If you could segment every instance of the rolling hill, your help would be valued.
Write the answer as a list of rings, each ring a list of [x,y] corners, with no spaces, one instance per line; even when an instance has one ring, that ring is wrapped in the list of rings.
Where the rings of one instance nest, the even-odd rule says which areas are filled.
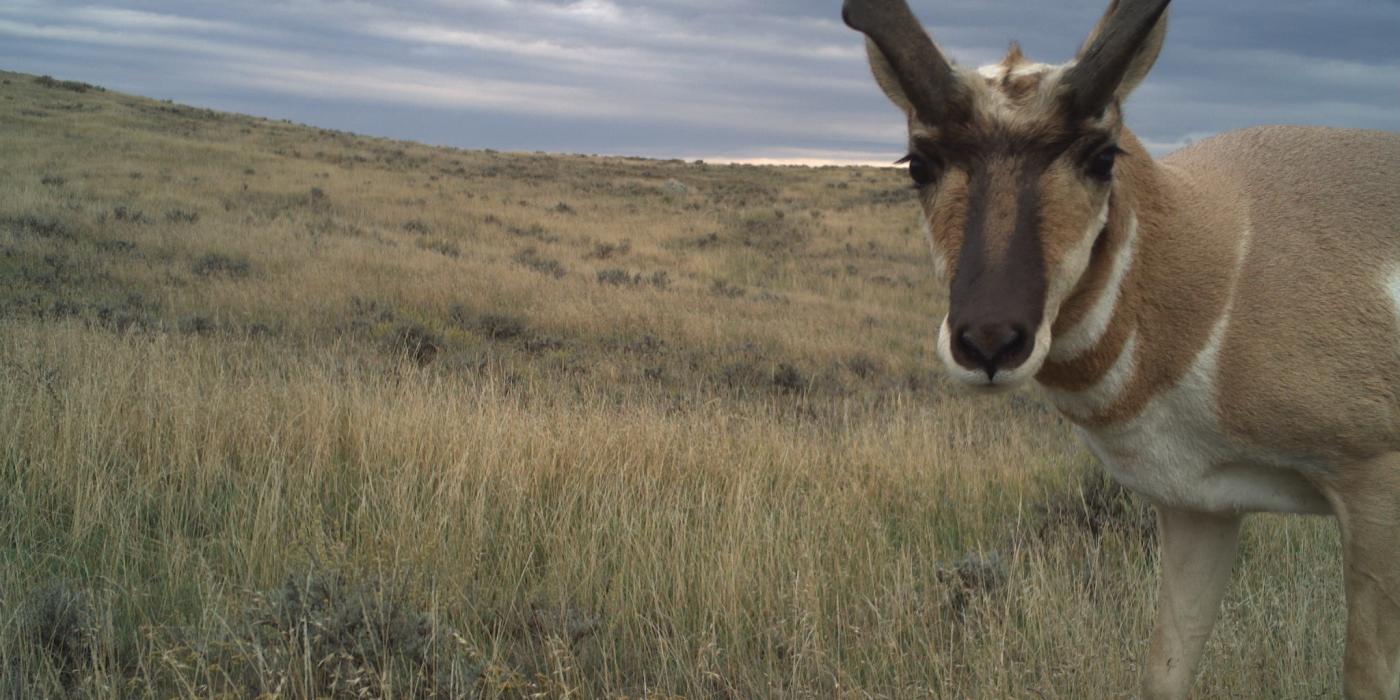
[[[73,82],[0,71],[0,689],[10,696],[157,697],[1111,697],[1132,694],[1152,606],[1155,559],[1149,510],[1106,482],[1061,421],[1031,394],[973,400],[949,394],[929,347],[946,295],[933,284],[907,178],[895,169],[722,166],[707,163],[434,148],[144,99]],[[1224,618],[1201,685],[1209,696],[1304,697],[1337,687],[1343,616],[1335,535],[1329,523],[1264,519],[1251,523]]]

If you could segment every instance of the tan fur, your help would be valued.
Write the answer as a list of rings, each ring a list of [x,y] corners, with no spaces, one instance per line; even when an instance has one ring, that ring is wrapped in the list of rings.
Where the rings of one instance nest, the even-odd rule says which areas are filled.
[[[1023,104],[1037,95],[1045,76],[1040,72],[1034,70],[1034,65],[1026,59],[1018,43],[1012,43],[1007,54],[997,66],[985,76],[988,85],[1004,94],[1011,103]]]
[[[1093,240],[1086,240],[1085,232],[1090,223],[1104,207],[1112,193],[1084,188],[1082,178],[1075,166],[1060,159],[1055,162],[1041,177],[1037,185],[1042,197],[1040,212],[1042,249],[1047,268],[1053,271],[1060,270],[1078,250],[1093,245]],[[1052,293],[1052,303],[1059,303],[1067,299],[1077,285],[1070,279],[1055,279],[1056,275],[1052,273],[1051,285],[1062,284],[1063,288],[1058,295]],[[1073,277],[1080,277],[1083,272],[1075,272]]]
[[[1065,125],[1055,122],[1052,118],[1057,85],[1063,68],[1031,63],[1013,55],[1001,63],[978,70],[963,69],[961,73],[973,96],[974,109],[978,115],[972,127],[996,124],[1001,127],[1024,131],[1035,129],[1061,129]]]
[[[1291,489],[1299,510],[1317,510],[1302,504],[1323,498],[1349,534],[1346,548],[1349,616],[1346,673],[1347,697],[1400,698],[1400,604],[1400,445],[1400,326],[1381,280],[1400,260],[1400,136],[1385,133],[1292,127],[1266,127],[1219,136],[1149,167],[1150,176],[1125,167],[1118,189],[1122,206],[1133,200],[1141,223],[1140,246],[1108,330],[1094,349],[1065,365],[1048,364],[1040,379],[1048,385],[1082,391],[1102,380],[1130,334],[1137,334],[1137,370],[1119,399],[1092,416],[1069,416],[1091,429],[1131,423],[1162,392],[1176,385],[1205,347],[1218,318],[1230,319],[1220,349],[1214,392],[1216,420],[1240,450],[1272,455],[1298,471],[1270,474],[1275,488]],[[1163,660],[1182,648],[1169,631],[1185,624],[1164,600],[1146,677],[1148,697],[1185,697],[1197,655],[1182,656],[1186,671]],[[1182,570],[1164,564],[1164,591],[1189,585]],[[1213,466],[1219,470],[1260,469],[1261,462],[1242,465],[1233,461]],[[1188,619],[1214,619],[1201,609]],[[1359,561],[1376,570],[1355,573]],[[1092,273],[1083,293],[1093,295]]]
[[[935,255],[944,255],[944,267],[948,270],[954,269],[957,261],[956,254],[962,248],[964,231],[962,225],[967,216],[969,180],[968,174],[960,169],[951,169],[943,178],[937,188],[931,188],[924,191],[922,201],[928,222],[930,235]]]
[[[1134,374],[1120,399],[1081,422],[1091,426],[1118,423],[1135,418],[1153,397],[1178,380],[1204,345],[1217,319],[1223,313],[1234,279],[1239,242],[1235,234],[1244,229],[1243,215],[1229,205],[1234,196],[1230,185],[1204,186],[1184,178],[1180,172],[1160,169],[1135,138],[1121,139],[1128,154],[1117,171],[1116,210],[1135,211],[1138,221],[1138,246],[1133,268],[1124,283],[1114,317],[1101,344],[1067,368],[1048,363],[1042,381],[1057,388],[1078,389],[1095,384],[1116,358],[1130,332],[1139,332],[1139,371]],[[1118,216],[1108,234],[1111,240],[1122,236],[1124,221]]]
[[[1379,280],[1400,258],[1400,189],[1388,188],[1383,177],[1367,182],[1356,173],[1382,173],[1387,163],[1400,163],[1400,137],[1383,133],[1267,126],[1208,141],[1165,160],[1148,181],[1131,157],[1120,170],[1119,209],[1139,210],[1141,245],[1108,333],[1094,349],[1069,363],[1048,363],[1037,378],[1048,386],[1073,390],[1093,385],[1111,365],[1133,327],[1144,333],[1142,367],[1123,399],[1085,423],[1106,424],[1131,420],[1162,387],[1172,385],[1202,346],[1232,291],[1231,327],[1222,356],[1219,417],[1239,438],[1331,461],[1345,461],[1400,447],[1400,335],[1390,303],[1379,286],[1356,285],[1357,278]],[[1083,307],[1099,294],[1107,255],[1085,277],[1057,327],[1070,327]],[[1343,152],[1357,172],[1338,167],[1329,179],[1310,181],[1312,165],[1326,162]],[[1108,233],[1110,242],[1122,232],[1122,220],[1113,219]],[[1249,180],[1249,172],[1275,172],[1275,179]],[[1382,213],[1368,220],[1357,215],[1370,205]],[[1154,210],[1172,219],[1152,226]],[[1162,289],[1174,289],[1173,299],[1162,299]]]
[[[1156,162],[1123,125],[1119,104],[1148,73],[1164,42],[1165,13],[1134,53],[1109,107],[1090,124],[1065,124],[1061,80],[1071,68],[1030,63],[1015,44],[1000,64],[958,73],[971,98],[971,123],[927,125],[910,116],[912,148],[929,153],[950,142],[963,149],[1052,142],[1084,132],[1115,139],[1122,150],[1110,189],[1090,181],[1067,155],[1050,166],[1035,184],[1042,199],[1039,230],[1048,286],[1045,315],[1051,341],[1034,374],[1113,473],[1157,503],[1164,546],[1160,611],[1145,668],[1144,691],[1149,698],[1185,698],[1234,562],[1240,516],[1257,509],[1336,514],[1343,530],[1348,608],[1345,691],[1349,698],[1400,698],[1400,206],[1400,134],[1302,127],[1265,127],[1223,134]],[[922,197],[935,252],[949,271],[955,268],[969,206],[967,174],[954,166]],[[1014,209],[1018,153],[983,156],[993,185],[984,203],[988,250],[1003,253]],[[1110,22],[1121,1],[1113,0],[1094,34]],[[1053,338],[1075,338],[1056,353]]]
[[[1049,360],[1036,377],[1043,386],[1071,391],[1083,391],[1098,382],[1117,359],[1135,325],[1127,318],[1128,311],[1125,305],[1118,303],[1104,335],[1090,350],[1064,361]],[[1099,253],[1093,257],[1075,292],[1062,307],[1054,328],[1055,335],[1059,336],[1086,320],[1087,315],[1102,295],[1112,293],[1108,288],[1113,258],[1121,253],[1128,244],[1126,233],[1130,214],[1128,208],[1115,201],[1110,208],[1110,218]]]
[[[1162,618],[1169,623],[1156,626],[1150,642],[1144,697],[1149,700],[1177,698],[1190,683],[1219,611],[1237,553],[1241,520],[1239,516],[1207,515],[1165,507],[1158,507],[1158,520],[1163,575],[1159,588],[1158,605]]]
[[[1349,698],[1394,698],[1400,695],[1400,660],[1394,652],[1400,645],[1400,626],[1394,623],[1400,616],[1400,542],[1395,533],[1400,530],[1400,453],[1393,452],[1351,464],[1344,470],[1320,479],[1318,485],[1332,504],[1341,526],[1343,544],[1344,580],[1348,605],[1348,628],[1344,668],[1345,687]]]
[[[1013,41],[1010,45],[1007,53],[1000,65],[1008,72],[1029,63],[1025,56],[1019,43]]]
[[[1017,163],[1009,159],[994,159],[987,165],[989,184],[988,201],[986,207],[987,231],[984,241],[984,245],[989,266],[994,268],[1000,266],[1006,257],[1010,234],[1014,226],[1017,207]]]
[[[1276,127],[1238,132],[1188,150],[1167,161],[1201,177],[1239,182],[1255,239],[1242,270],[1243,279],[1232,312],[1235,319],[1222,356],[1219,414],[1227,427],[1241,438],[1336,464],[1400,450],[1400,332],[1391,303],[1376,283],[1400,258],[1400,184],[1392,174],[1400,160],[1400,137],[1376,132]],[[1269,178],[1251,177],[1246,170],[1271,173]]]

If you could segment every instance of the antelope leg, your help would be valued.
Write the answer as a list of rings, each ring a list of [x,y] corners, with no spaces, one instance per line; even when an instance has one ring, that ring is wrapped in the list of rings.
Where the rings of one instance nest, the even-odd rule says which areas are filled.
[[[1202,651],[1215,623],[1237,553],[1241,518],[1202,513],[1157,506],[1161,552],[1161,574],[1156,625],[1150,641],[1144,677],[1144,697],[1152,699],[1183,699],[1188,695]]]

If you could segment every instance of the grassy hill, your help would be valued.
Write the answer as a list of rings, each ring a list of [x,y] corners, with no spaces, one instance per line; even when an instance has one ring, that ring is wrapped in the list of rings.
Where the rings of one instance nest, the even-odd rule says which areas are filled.
[[[899,171],[864,168],[775,168],[432,148],[148,100],[80,84],[0,71],[0,644],[0,690],[10,697],[69,694],[84,697],[1132,697],[1152,611],[1155,559],[1148,511],[1107,484],[1060,420],[1031,394],[975,400],[948,394],[929,347],[945,298],[930,280],[912,193]],[[1337,693],[1343,618],[1336,536],[1328,522],[1264,518],[1248,525],[1241,566],[1201,684],[1210,697],[1302,697]]]

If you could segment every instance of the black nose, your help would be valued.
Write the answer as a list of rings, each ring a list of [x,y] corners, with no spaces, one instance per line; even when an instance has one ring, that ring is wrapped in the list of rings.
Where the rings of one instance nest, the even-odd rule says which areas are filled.
[[[999,370],[1013,369],[1026,360],[1029,348],[1027,330],[1021,324],[1001,322],[993,323],[967,324],[959,327],[955,335],[954,350],[955,359],[964,366],[985,371],[990,381]]]

